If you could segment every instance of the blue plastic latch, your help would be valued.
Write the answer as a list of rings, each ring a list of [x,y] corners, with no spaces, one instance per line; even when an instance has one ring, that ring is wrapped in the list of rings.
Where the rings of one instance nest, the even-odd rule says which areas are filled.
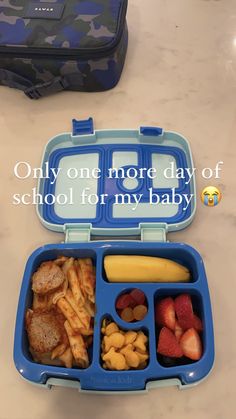
[[[72,122],[72,132],[73,136],[84,135],[94,134],[94,129],[93,118],[91,118],[91,117],[86,120],[79,120],[73,119]]]
[[[141,127],[140,130],[140,134],[148,136],[161,136],[163,133],[163,129],[159,127]]]

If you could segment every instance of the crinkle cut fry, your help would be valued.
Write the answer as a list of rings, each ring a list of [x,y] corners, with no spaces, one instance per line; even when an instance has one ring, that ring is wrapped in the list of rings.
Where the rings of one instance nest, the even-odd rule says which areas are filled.
[[[75,300],[77,304],[82,306],[84,303],[85,299],[83,294],[82,291],[75,267],[73,266],[68,270],[67,275],[70,287],[73,294]]]
[[[79,319],[82,324],[81,328],[84,328],[89,329],[90,323],[91,318],[87,312],[84,308],[85,307],[79,306],[77,305],[72,292],[70,289],[68,289],[65,297],[68,302],[77,315]]]
[[[71,350],[77,365],[82,368],[87,368],[89,365],[88,353],[87,352],[83,338],[80,333],[75,333],[72,328],[69,322],[67,321],[66,320],[64,325],[67,333],[71,348]]]
[[[62,267],[62,269],[65,275],[67,275],[68,270],[72,267],[74,266],[74,260],[75,262],[74,258],[68,258],[65,262]]]
[[[59,358],[65,366],[67,368],[72,368],[73,362],[73,355],[70,347],[68,347],[63,354],[60,355]]]
[[[83,328],[83,324],[81,322],[79,318],[71,306],[66,300],[65,298],[62,298],[57,301],[57,305],[59,309],[60,309],[62,313],[69,322],[71,326],[74,330],[75,331],[79,332],[80,329]]]
[[[88,295],[90,301],[95,302],[94,294],[95,292],[95,278],[94,269],[92,261],[92,259],[88,258],[84,258],[86,259],[78,259],[78,266],[77,270],[81,284],[81,289],[82,287],[84,293]]]

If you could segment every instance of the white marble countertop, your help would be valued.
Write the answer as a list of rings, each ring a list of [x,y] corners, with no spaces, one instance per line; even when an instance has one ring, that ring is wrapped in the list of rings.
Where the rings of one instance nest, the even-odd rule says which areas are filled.
[[[0,88],[1,162],[0,166],[1,202],[1,261],[0,324],[0,371],[1,419],[37,419],[92,418],[101,419],[105,417],[135,419],[133,418],[232,419],[235,415],[236,349],[235,304],[235,243],[236,213],[235,209],[236,105],[236,9],[234,0],[150,0],[146,2],[139,0],[130,0],[128,18],[130,33],[129,51],[122,79],[114,90],[99,94],[63,93],[33,103],[20,92],[5,88]],[[46,243],[59,242],[63,237],[43,229],[32,206],[13,207],[11,194],[27,192],[36,185],[34,180],[20,181],[13,176],[13,167],[17,160],[27,160],[35,167],[39,166],[44,145],[55,134],[70,130],[72,117],[83,119],[93,115],[97,128],[135,128],[141,125],[157,125],[180,132],[188,138],[191,143],[197,174],[198,192],[209,183],[200,176],[201,168],[214,166],[220,160],[224,161],[221,179],[213,183],[221,189],[223,194],[222,202],[215,208],[204,207],[198,196],[198,206],[195,220],[187,230],[169,235],[169,240],[186,242],[196,248],[202,255],[206,264],[214,318],[216,357],[214,370],[207,380],[196,387],[185,391],[180,391],[176,388],[161,388],[139,397],[83,395],[72,389],[54,388],[50,391],[38,388],[23,381],[15,369],[12,357],[15,316],[24,266],[29,254],[36,248]]]

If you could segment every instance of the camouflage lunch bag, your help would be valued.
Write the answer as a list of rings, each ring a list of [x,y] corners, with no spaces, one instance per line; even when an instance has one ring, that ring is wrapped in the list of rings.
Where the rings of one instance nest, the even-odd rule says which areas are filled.
[[[29,98],[34,99],[64,90],[95,92],[107,90],[115,86],[120,79],[126,55],[128,40],[128,33],[126,20],[127,0],[49,0],[45,1],[27,0],[0,0],[0,84],[14,88],[21,89]]]

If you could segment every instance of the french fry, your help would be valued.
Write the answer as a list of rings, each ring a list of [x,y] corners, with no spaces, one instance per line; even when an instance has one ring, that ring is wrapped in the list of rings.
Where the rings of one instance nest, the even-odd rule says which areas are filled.
[[[66,300],[64,297],[57,301],[57,305],[58,307],[61,311],[70,324],[73,330],[79,332],[80,329],[84,327],[77,315],[71,306]]]
[[[73,266],[74,262],[74,258],[70,258],[66,260],[62,267],[62,269],[65,275],[67,275],[68,270]]]
[[[48,298],[47,294],[43,295],[41,295],[34,293],[33,300],[33,310],[42,310],[47,309],[47,306]]]
[[[94,333],[93,329],[89,328],[90,329],[81,328],[80,331],[81,335],[86,336],[92,336]]]
[[[89,365],[88,353],[87,352],[83,338],[80,334],[75,334],[69,322],[65,321],[64,327],[65,327],[67,333],[71,348],[71,350],[77,365],[82,368],[87,368]]]
[[[85,300],[84,306],[86,310],[89,314],[91,317],[95,317],[95,304],[88,300]]]
[[[90,323],[90,319],[91,319],[88,313],[85,309],[84,307],[80,306],[77,305],[72,292],[70,289],[68,289],[65,296],[66,299],[73,309],[77,315],[82,325],[81,328],[84,329],[89,329]]]
[[[88,295],[88,300],[93,304],[95,304],[95,295],[94,294],[92,295]]]
[[[55,348],[54,349],[51,354],[51,360],[53,360],[58,357],[60,358],[60,356],[64,353],[66,349],[66,345],[63,343],[59,345]]]
[[[62,256],[59,257],[55,260],[54,261],[55,264],[61,267],[68,259],[68,257]]]
[[[70,287],[73,294],[75,300],[78,305],[83,305],[84,303],[84,298],[80,285],[76,270],[74,266],[68,270],[67,275]]]
[[[65,297],[68,287],[68,279],[66,278],[64,282],[60,288],[52,294],[52,302],[55,306],[57,302],[60,298],[61,298]]]
[[[87,294],[90,300],[90,301],[94,302],[95,298],[94,297],[95,283],[95,279],[94,268],[92,263],[92,259],[88,258],[84,258],[86,259],[78,259],[78,266],[77,270],[81,284],[81,287],[85,295]]]
[[[64,364],[66,368],[72,368],[73,360],[73,355],[70,347],[68,347],[63,354],[60,355],[59,358],[63,363]]]

